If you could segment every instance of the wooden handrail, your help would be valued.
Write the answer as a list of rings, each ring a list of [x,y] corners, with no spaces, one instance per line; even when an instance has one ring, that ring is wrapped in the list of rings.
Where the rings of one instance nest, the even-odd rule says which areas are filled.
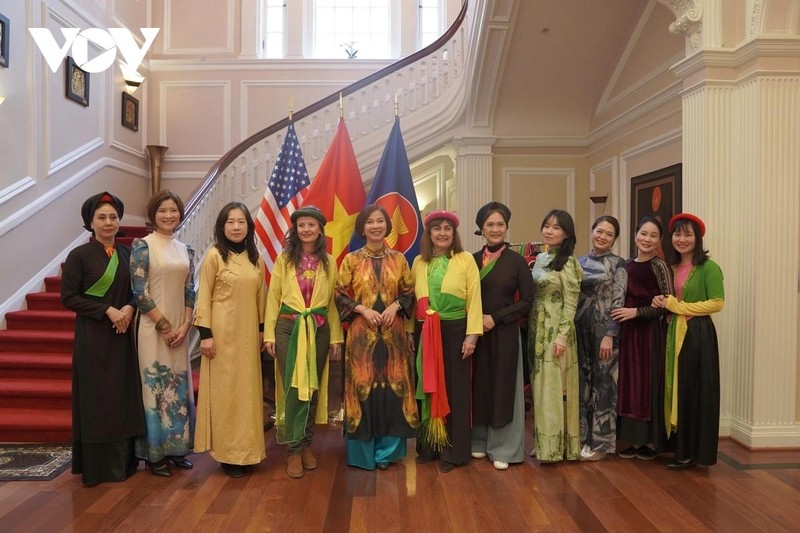
[[[454,22],[446,32],[430,45],[368,76],[349,85],[343,89],[332,94],[292,114],[295,122],[337,101],[341,95],[346,96],[351,94],[426,56],[445,45],[454,35],[466,17],[469,0],[464,0],[461,10]],[[189,219],[190,215],[217,180],[221,170],[226,168],[242,153],[257,142],[287,127],[290,119],[287,117],[250,136],[236,145],[223,155],[211,168],[186,204],[184,217],[182,223]]]

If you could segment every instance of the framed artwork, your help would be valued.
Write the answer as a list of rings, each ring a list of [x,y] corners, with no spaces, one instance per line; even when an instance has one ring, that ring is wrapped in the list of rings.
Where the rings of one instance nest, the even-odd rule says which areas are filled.
[[[9,65],[9,54],[10,32],[10,22],[8,18],[1,14],[0,15],[0,66],[7,68]]]
[[[123,126],[134,131],[138,131],[139,113],[139,100],[124,91],[122,93],[121,121]]]
[[[652,172],[631,179],[630,256],[636,256],[635,233],[637,224],[644,216],[651,216],[660,220],[664,229],[660,246],[657,255],[665,259],[665,251],[671,250],[671,237],[667,225],[674,214],[681,212],[681,202],[682,164],[677,164]]]
[[[81,69],[75,62],[72,57],[66,57],[66,97],[88,107],[89,105],[90,82],[89,73]]]

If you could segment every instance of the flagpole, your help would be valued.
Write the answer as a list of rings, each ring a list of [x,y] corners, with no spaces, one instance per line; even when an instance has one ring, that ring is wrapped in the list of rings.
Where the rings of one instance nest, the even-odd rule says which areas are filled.
[[[394,113],[396,119],[398,116],[398,96],[397,92],[395,92],[394,97]]]
[[[292,121],[293,115],[293,98],[290,94],[289,99],[289,110],[288,117],[290,122]]]
[[[340,118],[343,118],[343,97],[342,92],[339,92],[339,104]]]

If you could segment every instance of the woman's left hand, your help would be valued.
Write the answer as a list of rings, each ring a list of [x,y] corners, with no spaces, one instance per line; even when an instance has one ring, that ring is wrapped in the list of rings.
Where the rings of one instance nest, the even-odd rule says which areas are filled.
[[[417,353],[416,352],[415,342],[414,335],[411,333],[407,333],[407,344],[409,351],[413,354]]]
[[[613,349],[613,337],[609,336],[604,336],[601,341],[600,346],[599,353],[599,357],[601,361],[605,361],[611,358]]]
[[[472,356],[474,352],[477,339],[477,335],[467,335],[465,339],[462,344],[462,359],[466,359]]]
[[[174,348],[179,346],[183,343],[187,336],[191,325],[187,322],[185,322],[173,331],[169,332],[174,335],[169,343],[170,347]]]
[[[397,302],[394,302],[384,309],[384,311],[380,315],[380,324],[384,327],[390,327],[395,319],[400,306]]]
[[[341,361],[341,343],[337,343],[335,344],[331,344],[329,350],[329,360],[333,362]]]

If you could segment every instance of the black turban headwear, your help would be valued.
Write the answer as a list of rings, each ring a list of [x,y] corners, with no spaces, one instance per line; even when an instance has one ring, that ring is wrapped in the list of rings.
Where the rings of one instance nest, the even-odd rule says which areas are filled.
[[[81,214],[84,224],[84,228],[88,231],[92,231],[91,223],[95,212],[100,205],[104,203],[110,204],[116,211],[119,219],[122,219],[124,212],[124,204],[119,198],[107,192],[103,192],[95,195],[87,199],[83,204],[81,210]]]
[[[499,212],[504,219],[506,225],[508,225],[511,217],[511,211],[505,204],[493,201],[486,204],[479,209],[476,216],[476,223],[479,229],[474,232],[478,236],[482,235],[482,228],[486,220],[491,214],[493,212]]]

